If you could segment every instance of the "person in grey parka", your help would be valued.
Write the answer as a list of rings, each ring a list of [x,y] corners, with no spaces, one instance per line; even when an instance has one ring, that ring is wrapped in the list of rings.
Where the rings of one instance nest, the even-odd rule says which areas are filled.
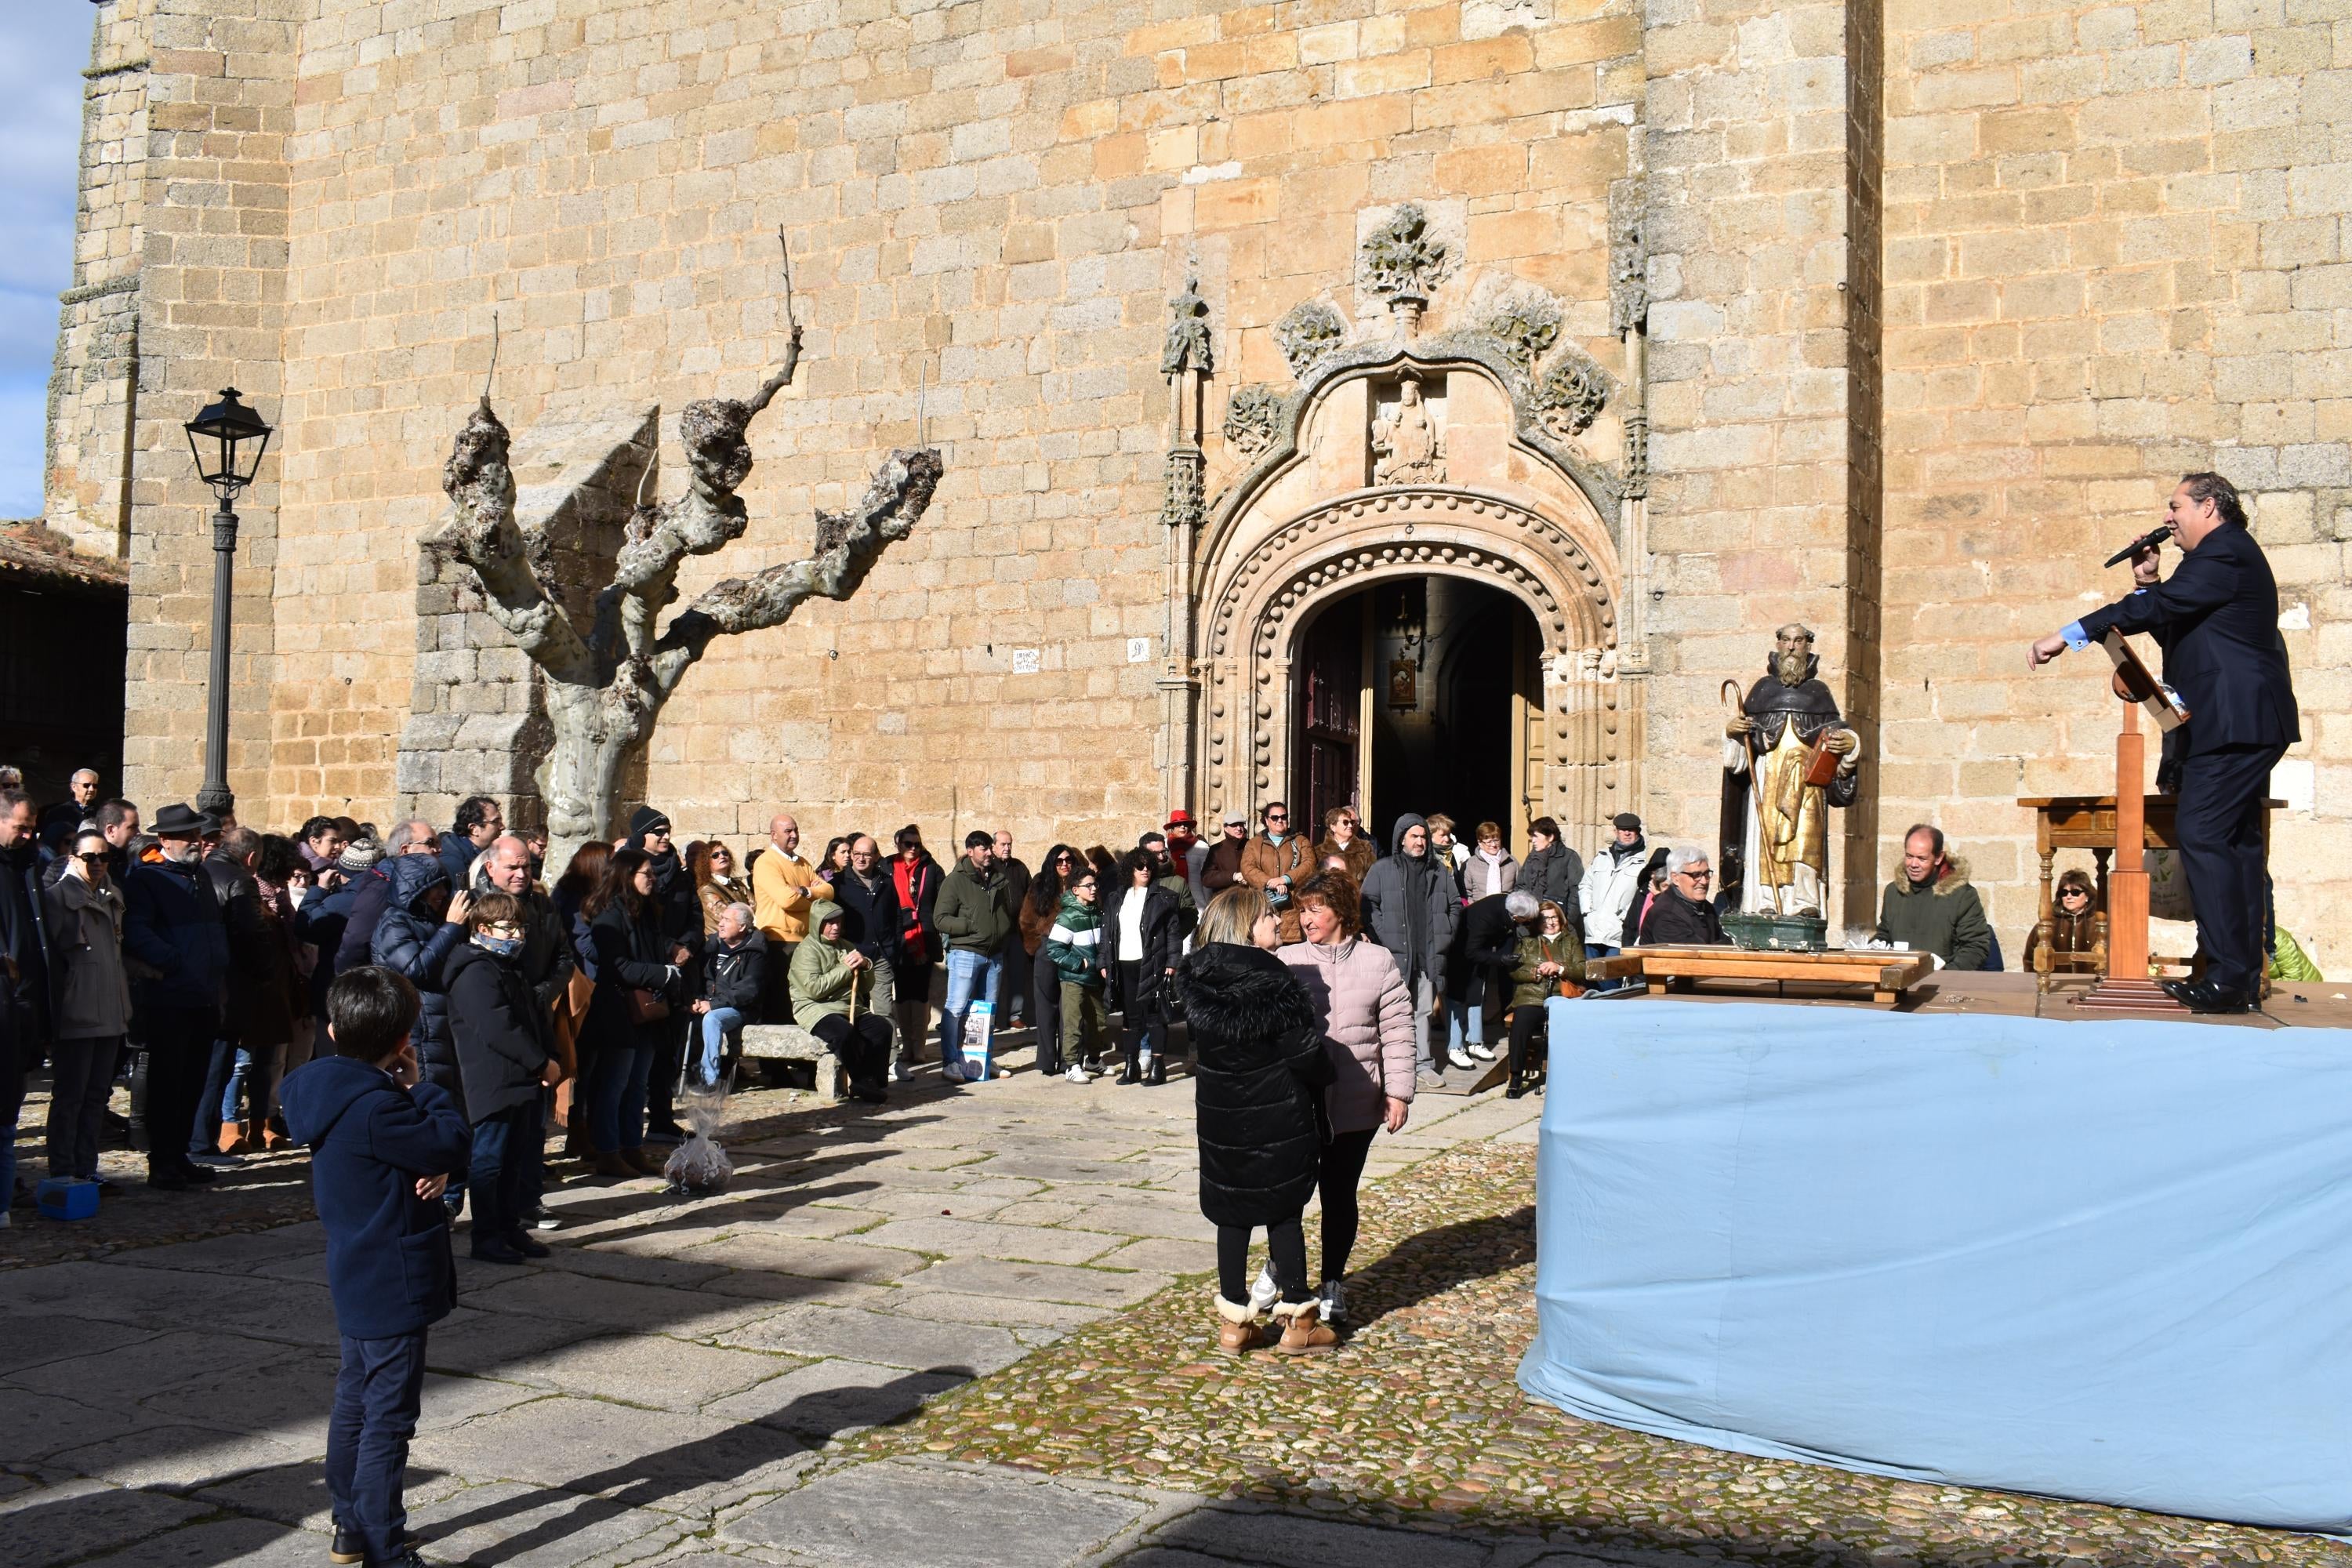
[[[1424,1074],[1434,1082],[1436,1067],[1432,1056],[1430,1020],[1461,908],[1450,869],[1441,867],[1431,853],[1424,817],[1409,812],[1397,818],[1391,841],[1397,848],[1374,863],[1363,879],[1360,896],[1365,927],[1371,940],[1390,952],[1412,1000],[1417,1084]],[[1465,1068],[1473,1065],[1466,1053],[1454,1065]]]

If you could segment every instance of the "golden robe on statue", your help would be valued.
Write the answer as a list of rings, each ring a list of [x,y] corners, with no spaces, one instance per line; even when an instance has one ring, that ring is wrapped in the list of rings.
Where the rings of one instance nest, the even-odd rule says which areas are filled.
[[[1727,728],[1726,780],[1744,804],[1744,812],[1727,813],[1725,858],[1730,859],[1730,835],[1739,832],[1739,907],[1747,912],[1821,914],[1824,909],[1829,809],[1849,805],[1857,796],[1859,737],[1843,724],[1834,699],[1815,674],[1819,661],[1811,652],[1812,635],[1801,626],[1781,628],[1767,676],[1754,684]],[[1836,768],[1825,783],[1807,783],[1807,773],[1822,752],[1836,755]]]

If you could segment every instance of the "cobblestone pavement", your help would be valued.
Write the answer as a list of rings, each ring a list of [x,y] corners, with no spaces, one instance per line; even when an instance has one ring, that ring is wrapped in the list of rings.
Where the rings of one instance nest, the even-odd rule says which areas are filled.
[[[1189,1089],[1079,1088],[1027,1075],[960,1093],[921,1087],[877,1114],[775,1091],[740,1095],[728,1142],[740,1169],[730,1193],[688,1201],[645,1183],[569,1184],[551,1195],[567,1220],[546,1265],[493,1269],[460,1258],[462,1306],[437,1330],[410,1487],[412,1520],[432,1560],[507,1565],[938,1564],[1206,1568],[1223,1563],[1472,1568],[1750,1561],[1827,1564],[2347,1563],[2352,1552],[2314,1540],[2014,1497],[1905,1485],[1716,1453],[1578,1422],[1518,1396],[1512,1376],[1531,1326],[1533,1100],[1424,1099],[1403,1137],[1377,1143],[1354,1297],[1360,1329],[1339,1355],[1307,1363],[1204,1356],[1212,1247],[1195,1203]],[[200,1198],[126,1193],[98,1227],[30,1225],[0,1237],[20,1266],[0,1281],[0,1568],[316,1563],[328,1521],[317,1463],[335,1352],[316,1226],[268,1220],[301,1199],[299,1158],[268,1158]]]

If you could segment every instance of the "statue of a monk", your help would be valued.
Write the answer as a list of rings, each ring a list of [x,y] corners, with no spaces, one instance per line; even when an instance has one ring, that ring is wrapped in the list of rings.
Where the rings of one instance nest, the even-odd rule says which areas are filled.
[[[1850,805],[1856,798],[1859,736],[1844,725],[1835,700],[1819,676],[1813,632],[1800,624],[1779,627],[1767,674],[1749,689],[1739,710],[1726,722],[1727,785],[1746,796],[1746,810],[1737,816],[1727,811],[1726,826],[1744,820],[1742,910],[1787,915],[1822,915],[1827,858],[1827,811]],[[1836,758],[1833,766],[1815,767],[1822,753]]]

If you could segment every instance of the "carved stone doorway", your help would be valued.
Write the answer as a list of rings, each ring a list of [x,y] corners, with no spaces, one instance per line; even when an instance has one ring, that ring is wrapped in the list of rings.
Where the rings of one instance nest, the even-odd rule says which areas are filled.
[[[1539,630],[1528,608],[1509,592],[1468,578],[1435,574],[1395,576],[1326,603],[1303,625],[1293,663],[1298,708],[1292,732],[1292,770],[1305,824],[1318,825],[1331,805],[1351,805],[1383,845],[1399,813],[1444,813],[1455,820],[1465,843],[1478,822],[1495,820],[1518,853],[1527,820],[1545,814],[1541,758],[1542,678]]]

